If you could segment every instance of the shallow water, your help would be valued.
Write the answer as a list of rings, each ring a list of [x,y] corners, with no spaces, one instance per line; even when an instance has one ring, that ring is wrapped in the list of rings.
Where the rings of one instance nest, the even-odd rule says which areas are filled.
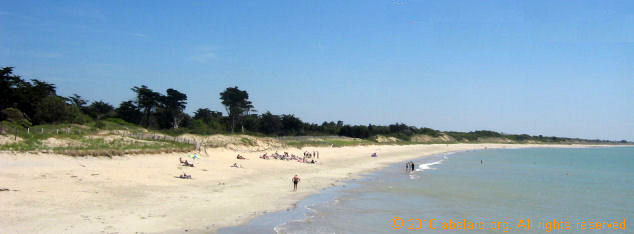
[[[268,214],[258,217],[246,225],[223,229],[219,233],[377,233],[410,232],[467,233],[548,233],[632,233],[632,217],[634,213],[634,147],[622,148],[548,149],[515,149],[483,150],[431,156],[416,160],[417,171],[406,174],[404,162],[370,174],[360,180],[352,181],[345,186],[333,187],[299,202],[297,208]],[[586,222],[604,221],[625,223],[625,230],[578,230],[576,224],[581,221]],[[474,222],[472,228],[487,228],[482,230],[470,229],[448,229],[460,222]],[[394,229],[389,221],[396,216],[405,220],[401,229]],[[533,222],[530,230],[518,225],[521,219],[528,229],[529,218]],[[449,225],[443,228],[443,221]],[[432,226],[432,218],[436,225]]]

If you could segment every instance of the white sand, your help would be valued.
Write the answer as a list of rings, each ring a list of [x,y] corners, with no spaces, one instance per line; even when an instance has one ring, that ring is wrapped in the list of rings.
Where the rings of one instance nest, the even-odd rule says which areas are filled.
[[[122,233],[145,232],[212,232],[221,227],[241,224],[260,214],[292,207],[298,200],[334,184],[383,167],[387,164],[444,152],[489,148],[550,147],[545,145],[473,144],[436,145],[384,146],[369,146],[334,148],[311,148],[278,150],[301,155],[304,150],[318,150],[320,154],[320,165],[304,164],[291,161],[265,160],[257,158],[261,153],[243,154],[250,160],[235,160],[236,153],[225,149],[207,149],[208,155],[202,154],[194,168],[179,167],[178,158],[187,154],[137,155],[110,158],[100,157],[71,157],[56,155],[0,152],[0,187],[12,190],[0,192],[0,233],[77,233],[118,232]],[[302,179],[297,192],[292,192],[291,177],[297,173]],[[185,172],[193,176],[192,180],[179,179],[174,177]],[[236,161],[245,168],[234,168],[228,167]],[[370,158],[372,152],[378,152],[379,158]],[[583,147],[557,145],[552,147]]]

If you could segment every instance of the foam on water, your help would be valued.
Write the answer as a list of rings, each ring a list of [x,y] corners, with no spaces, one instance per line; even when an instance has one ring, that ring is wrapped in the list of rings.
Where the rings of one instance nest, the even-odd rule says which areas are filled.
[[[448,157],[446,156],[444,156],[443,159],[429,163],[424,163],[419,165],[418,169],[416,169],[416,171],[433,170],[437,169],[430,166],[442,164],[444,161],[448,159]]]

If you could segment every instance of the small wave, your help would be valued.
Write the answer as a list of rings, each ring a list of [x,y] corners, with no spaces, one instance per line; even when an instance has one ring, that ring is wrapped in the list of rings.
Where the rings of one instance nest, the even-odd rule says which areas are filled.
[[[437,168],[433,168],[430,166],[441,164],[446,160],[449,159],[446,156],[442,159],[434,162],[428,163],[420,164],[416,170],[417,171],[431,170],[435,170]]]
[[[277,234],[282,233],[305,233],[297,228],[300,227],[307,223],[309,223],[319,215],[320,215],[319,209],[325,207],[337,205],[342,201],[338,198],[334,198],[333,200],[316,202],[308,205],[303,206],[303,213],[303,217],[299,218],[294,218],[288,221],[286,221],[274,226],[273,229]]]

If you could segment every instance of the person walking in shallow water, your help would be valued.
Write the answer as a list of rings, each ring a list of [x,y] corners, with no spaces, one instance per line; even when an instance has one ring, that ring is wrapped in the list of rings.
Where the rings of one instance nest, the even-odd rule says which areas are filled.
[[[410,162],[407,162],[405,166],[406,172],[407,174],[410,170]]]
[[[415,163],[414,162],[410,162],[411,168],[412,173],[414,170],[415,172]]]
[[[295,175],[292,180],[294,187],[293,186],[293,191],[296,191],[297,190],[297,186],[300,180],[301,179],[297,176],[299,175]]]

